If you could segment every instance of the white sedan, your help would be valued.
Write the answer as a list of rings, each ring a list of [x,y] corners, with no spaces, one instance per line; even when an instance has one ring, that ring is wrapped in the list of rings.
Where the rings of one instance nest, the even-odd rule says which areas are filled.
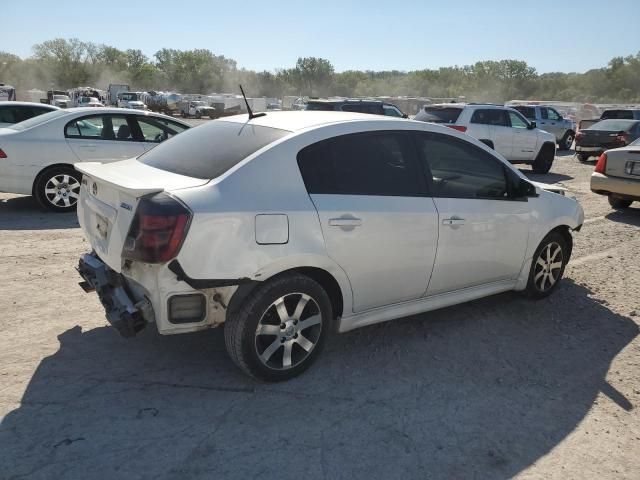
[[[93,161],[109,162],[138,156],[149,150],[162,141],[188,129],[190,125],[164,115],[137,111],[129,112],[114,108],[101,108],[98,113],[93,107],[56,110],[4,128],[0,128],[0,192],[34,195],[42,206],[54,211],[63,212],[75,209],[80,190],[80,174],[72,167],[76,162]]]
[[[342,332],[511,290],[525,291],[534,298],[546,297],[558,286],[572,251],[572,231],[579,230],[585,217],[577,200],[545,190],[532,183],[500,155],[482,143],[452,129],[428,123],[342,112],[299,112],[271,112],[258,118],[245,115],[215,120],[187,132],[137,158],[107,165],[96,162],[75,165],[84,174],[77,217],[93,251],[82,256],[79,267],[86,291],[96,290],[105,306],[108,320],[126,337],[154,322],[160,334],[175,334],[224,325],[227,350],[236,364],[251,376],[270,381],[289,379],[306,369],[318,355],[330,330]]]

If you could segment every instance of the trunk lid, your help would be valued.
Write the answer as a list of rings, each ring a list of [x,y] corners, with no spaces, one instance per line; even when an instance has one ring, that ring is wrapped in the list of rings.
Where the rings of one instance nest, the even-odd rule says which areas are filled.
[[[92,247],[104,262],[117,272],[121,272],[122,262],[122,249],[139,201],[143,196],[155,193],[194,187],[206,184],[209,180],[180,175],[146,165],[133,159],[105,164],[94,162],[86,162],[75,164],[75,168],[83,174],[80,197],[78,204],[78,217],[80,225]]]
[[[640,182],[640,146],[634,146],[632,147],[610,150],[606,152],[607,156],[606,170],[605,171],[606,175],[636,180]]]
[[[604,149],[614,148],[622,146],[620,142],[617,139],[620,132],[618,131],[614,131],[594,130],[586,129],[580,131],[581,135],[576,140],[576,145],[584,147],[601,147]]]

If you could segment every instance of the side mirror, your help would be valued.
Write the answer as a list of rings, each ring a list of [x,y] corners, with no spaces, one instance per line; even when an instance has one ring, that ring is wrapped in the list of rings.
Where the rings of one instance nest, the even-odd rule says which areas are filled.
[[[402,118],[407,119],[409,118],[409,115],[408,114],[404,114],[403,113]]]
[[[537,128],[537,123],[535,121],[531,121],[528,126],[528,129],[533,129]]]

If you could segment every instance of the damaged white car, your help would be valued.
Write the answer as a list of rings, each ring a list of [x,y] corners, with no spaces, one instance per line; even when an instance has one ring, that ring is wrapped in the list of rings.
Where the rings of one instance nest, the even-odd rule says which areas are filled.
[[[83,174],[78,217],[93,250],[81,257],[79,268],[86,291],[97,290],[110,322],[127,337],[154,323],[161,334],[189,332],[224,324],[227,350],[235,363],[251,376],[268,381],[286,380],[304,371],[319,354],[330,330],[341,332],[510,290],[526,291],[533,298],[545,297],[557,287],[572,251],[572,231],[581,229],[584,211],[575,199],[547,191],[533,184],[491,148],[455,130],[428,123],[340,112],[273,112],[259,117],[243,115],[214,121],[181,134],[137,158],[109,164],[83,163],[75,165]]]

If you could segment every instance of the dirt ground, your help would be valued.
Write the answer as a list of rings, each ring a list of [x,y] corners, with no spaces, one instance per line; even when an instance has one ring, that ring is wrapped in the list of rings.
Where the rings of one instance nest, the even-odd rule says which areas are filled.
[[[640,204],[622,213],[611,210],[605,198],[589,193],[588,179],[594,164],[581,164],[570,155],[558,157],[549,175],[529,175],[539,181],[564,184],[582,202],[587,219],[581,232],[575,234],[575,248],[562,285],[551,298],[533,303],[512,292],[410,318],[369,327],[331,338],[320,360],[305,375],[281,385],[258,384],[244,376],[226,356],[222,330],[162,338],[150,328],[134,339],[122,339],[107,324],[96,295],[82,292],[74,267],[80,254],[88,250],[74,216],[42,213],[31,198],[0,193],[0,271],[3,283],[0,293],[0,408],[0,479],[50,479],[160,479],[337,478],[361,479],[640,479],[640,340]]]

